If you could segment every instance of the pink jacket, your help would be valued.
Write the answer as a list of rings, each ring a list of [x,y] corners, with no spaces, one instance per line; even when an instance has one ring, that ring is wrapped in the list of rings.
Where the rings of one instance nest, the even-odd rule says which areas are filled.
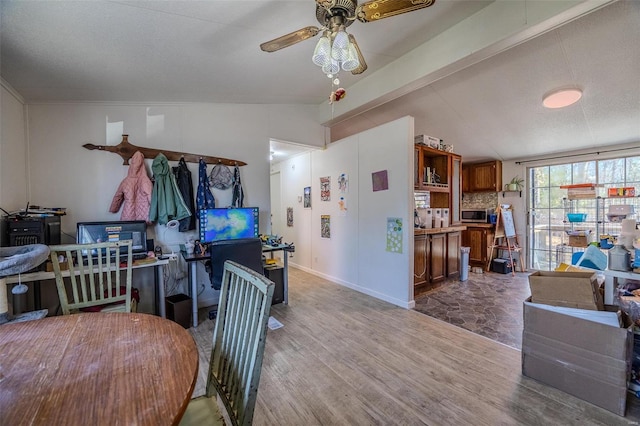
[[[142,153],[137,151],[129,161],[129,168],[127,177],[121,182],[114,196],[109,209],[110,213],[117,213],[121,206],[124,204],[121,215],[121,220],[144,220],[149,223],[149,211],[151,200],[153,185],[147,173],[144,163],[144,157]]]

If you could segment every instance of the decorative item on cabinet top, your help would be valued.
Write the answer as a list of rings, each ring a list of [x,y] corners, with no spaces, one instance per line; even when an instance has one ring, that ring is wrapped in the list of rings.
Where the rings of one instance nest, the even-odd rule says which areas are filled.
[[[450,153],[453,153],[453,145],[449,144],[445,144],[442,139],[426,135],[418,135],[414,137],[414,143],[417,145],[424,146]]]
[[[164,154],[167,159],[171,161],[179,161],[182,157],[186,162],[198,163],[200,159],[204,160],[207,164],[223,164],[229,166],[245,166],[245,162],[218,157],[199,155],[151,148],[139,147],[129,143],[127,134],[122,134],[123,139],[121,143],[115,146],[101,145],[96,145],[89,143],[83,145],[86,149],[106,151],[115,153],[119,155],[123,158],[123,165],[128,165],[130,159],[136,151],[140,151],[146,158],[154,158],[160,153]]]

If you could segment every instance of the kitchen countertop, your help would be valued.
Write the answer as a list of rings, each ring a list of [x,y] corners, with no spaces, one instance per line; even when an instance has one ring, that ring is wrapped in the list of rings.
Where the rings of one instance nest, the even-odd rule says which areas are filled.
[[[495,224],[485,223],[476,223],[468,222],[470,223],[465,223],[465,226],[468,228],[485,228],[490,229],[495,227]]]
[[[446,233],[462,231],[468,228],[464,225],[460,225],[458,226],[453,226],[442,228],[414,228],[414,235],[428,235],[435,234]]]

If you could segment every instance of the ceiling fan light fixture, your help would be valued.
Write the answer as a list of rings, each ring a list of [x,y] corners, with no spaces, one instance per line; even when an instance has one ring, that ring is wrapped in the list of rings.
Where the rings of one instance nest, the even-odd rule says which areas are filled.
[[[333,59],[332,58],[328,64],[323,65],[322,70],[325,74],[329,75],[330,74],[335,74],[339,72],[340,68],[340,67],[337,61]]]
[[[568,88],[555,89],[549,92],[543,96],[543,106],[550,109],[556,109],[566,107],[571,105],[575,103],[582,98],[582,90],[578,88],[572,87]]]
[[[342,69],[348,72],[352,71],[360,66],[360,63],[358,59],[358,55],[354,44],[349,43],[348,54],[347,58],[342,62]]]
[[[332,58],[336,60],[341,62],[347,59],[349,52],[349,42],[348,35],[342,26],[341,26],[335,36],[332,47],[331,52]]]
[[[328,36],[323,35],[319,40],[315,47],[314,52],[312,58],[313,63],[321,67],[330,62],[330,52],[331,48],[330,43]]]

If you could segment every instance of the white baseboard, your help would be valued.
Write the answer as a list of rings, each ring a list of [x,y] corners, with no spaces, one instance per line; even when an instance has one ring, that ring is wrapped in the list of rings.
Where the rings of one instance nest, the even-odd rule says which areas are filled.
[[[357,284],[351,283],[306,267],[301,266],[290,262],[288,267],[294,267],[308,273],[325,279],[332,282],[376,298],[406,309],[411,309],[415,307],[415,301],[413,300],[406,302],[372,290],[361,286]]]

